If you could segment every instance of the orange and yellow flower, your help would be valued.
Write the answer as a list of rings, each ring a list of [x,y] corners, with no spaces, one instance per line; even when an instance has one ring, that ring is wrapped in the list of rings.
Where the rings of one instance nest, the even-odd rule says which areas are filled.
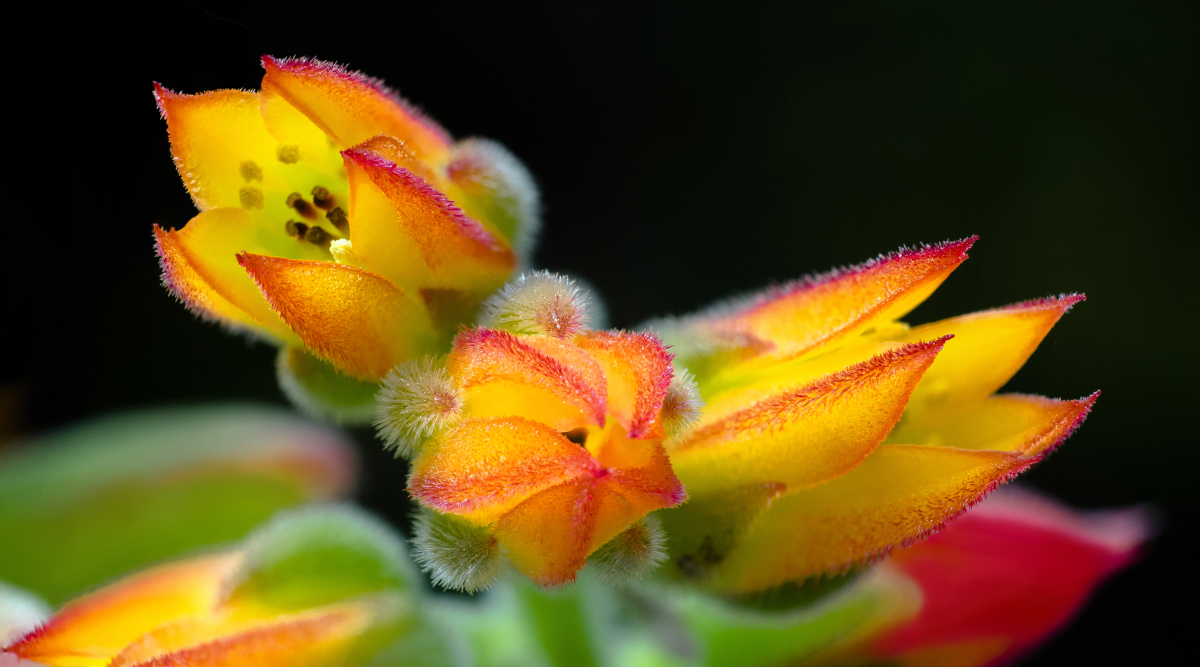
[[[309,351],[352,377],[374,382],[405,359],[444,350],[461,323],[472,321],[482,300],[504,283],[529,250],[538,222],[536,187],[522,165],[497,143],[473,138],[455,142],[445,130],[375,80],[319,60],[273,58],[263,57],[265,72],[261,91],[222,90],[196,95],[180,95],[155,84],[155,98],[167,123],[175,165],[200,212],[181,230],[154,230],[165,283],[194,313],[294,349]]]

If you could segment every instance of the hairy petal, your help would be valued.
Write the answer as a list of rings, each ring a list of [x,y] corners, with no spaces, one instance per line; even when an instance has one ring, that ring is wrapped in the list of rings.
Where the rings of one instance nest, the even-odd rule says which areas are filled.
[[[575,338],[575,344],[592,355],[603,370],[607,379],[608,399],[608,413],[620,422],[631,438],[663,437],[662,425],[658,418],[673,375],[671,355],[657,338],[650,334],[615,332],[591,332]]]

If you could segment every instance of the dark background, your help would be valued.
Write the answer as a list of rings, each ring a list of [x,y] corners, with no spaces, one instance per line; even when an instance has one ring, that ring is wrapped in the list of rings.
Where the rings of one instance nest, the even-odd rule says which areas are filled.
[[[547,215],[536,264],[586,277],[606,298],[615,326],[631,326],[650,316],[686,312],[721,297],[916,243],[980,234],[971,258],[909,321],[919,322],[1064,291],[1084,291],[1089,300],[1065,317],[1007,389],[1070,398],[1104,390],[1092,418],[1068,444],[1024,479],[1080,508],[1152,502],[1161,514],[1162,532],[1141,562],[1106,585],[1079,618],[1027,664],[1155,662],[1190,644],[1198,527],[1195,403],[1200,90],[1200,12],[1196,3],[1081,1],[1060,2],[827,2],[755,7],[737,3],[521,3],[487,6],[393,2],[367,12],[355,3],[180,3],[174,8],[80,14],[45,3],[8,16],[5,74],[6,137],[3,382],[13,416],[3,421],[6,433],[42,431],[109,410],[174,402],[236,399],[281,402],[272,371],[273,352],[196,321],[160,287],[150,224],[181,227],[195,212],[170,163],[165,128],[151,99],[151,80],[183,92],[260,85],[259,54],[318,56],[383,77],[457,135],[498,138],[526,161],[542,187]],[[380,509],[402,507],[402,470],[385,465],[364,482],[364,501]]]

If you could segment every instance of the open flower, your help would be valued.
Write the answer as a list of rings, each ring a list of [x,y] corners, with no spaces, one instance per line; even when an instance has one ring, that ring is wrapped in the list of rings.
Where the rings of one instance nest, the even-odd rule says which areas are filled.
[[[659,513],[668,535],[672,575],[728,593],[747,593],[820,574],[841,571],[929,535],[1053,450],[1083,421],[1097,396],[1067,401],[995,392],[1018,370],[1058,319],[1084,296],[1074,295],[1031,301],[915,327],[898,320],[929,296],[965,258],[973,238],[893,253],[862,265],[804,279],[693,316],[654,323],[683,364],[694,372],[706,405],[696,426],[667,444],[672,464],[692,499],[678,510]]]
[[[638,522],[649,512],[681,503],[686,497],[661,445],[675,416],[670,399],[673,374],[671,356],[656,337],[648,334],[586,330],[586,308],[580,292],[562,278],[536,273],[519,280],[490,304],[489,320],[499,328],[479,327],[459,334],[445,367],[413,363],[388,377],[381,399],[380,422],[391,442],[413,457],[409,492],[434,512],[419,527],[418,556],[441,583],[473,591],[489,582],[501,553],[522,573],[546,587],[571,582],[590,554],[626,532],[613,548],[637,551],[656,539],[654,526]]]
[[[309,59],[265,58],[262,92],[224,90],[195,95],[176,94],[155,83],[155,98],[167,123],[175,164],[200,213],[181,230],[154,229],[165,284],[195,313],[296,350],[307,350],[352,377],[374,382],[403,360],[445,349],[461,323],[472,321],[482,300],[502,284],[528,252],[538,221],[536,189],[522,165],[497,143],[475,139],[454,142],[446,131],[375,80],[331,64]],[[285,357],[281,363],[294,373],[304,361]]]
[[[0,651],[0,661],[18,658],[53,667],[102,667],[310,665],[336,667],[365,664],[388,644],[404,638],[419,622],[417,599],[411,588],[414,579],[401,542],[386,528],[356,510],[337,506],[304,510],[282,516],[255,532],[238,550],[197,557],[144,570],[68,603],[43,625]]]

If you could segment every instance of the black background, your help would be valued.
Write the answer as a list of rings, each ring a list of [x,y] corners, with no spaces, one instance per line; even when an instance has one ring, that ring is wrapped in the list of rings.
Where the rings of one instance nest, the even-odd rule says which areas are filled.
[[[196,321],[160,287],[150,224],[181,227],[195,212],[170,163],[165,130],[151,99],[151,80],[183,92],[260,85],[259,54],[320,56],[384,78],[457,135],[495,137],[524,159],[541,184],[547,213],[536,265],[585,277],[600,289],[616,326],[632,326],[650,316],[686,312],[725,296],[916,243],[981,234],[968,262],[907,320],[918,322],[1065,291],[1086,291],[1089,299],[1064,318],[1006,390],[1072,398],[1104,390],[1093,415],[1069,443],[1024,479],[1080,508],[1152,502],[1162,516],[1162,532],[1141,562],[1103,587],[1087,610],[1027,664],[1152,662],[1191,646],[1197,541],[1196,337],[1200,90],[1200,11],[1195,3],[1080,1],[1059,2],[814,2],[762,7],[738,3],[386,3],[180,3],[171,8],[76,11],[41,2],[7,15],[5,80],[3,382],[20,400],[18,429],[34,433],[117,408],[231,398],[281,402],[272,371],[273,352]],[[364,502],[392,516],[403,515],[402,468],[381,464],[364,480]]]

